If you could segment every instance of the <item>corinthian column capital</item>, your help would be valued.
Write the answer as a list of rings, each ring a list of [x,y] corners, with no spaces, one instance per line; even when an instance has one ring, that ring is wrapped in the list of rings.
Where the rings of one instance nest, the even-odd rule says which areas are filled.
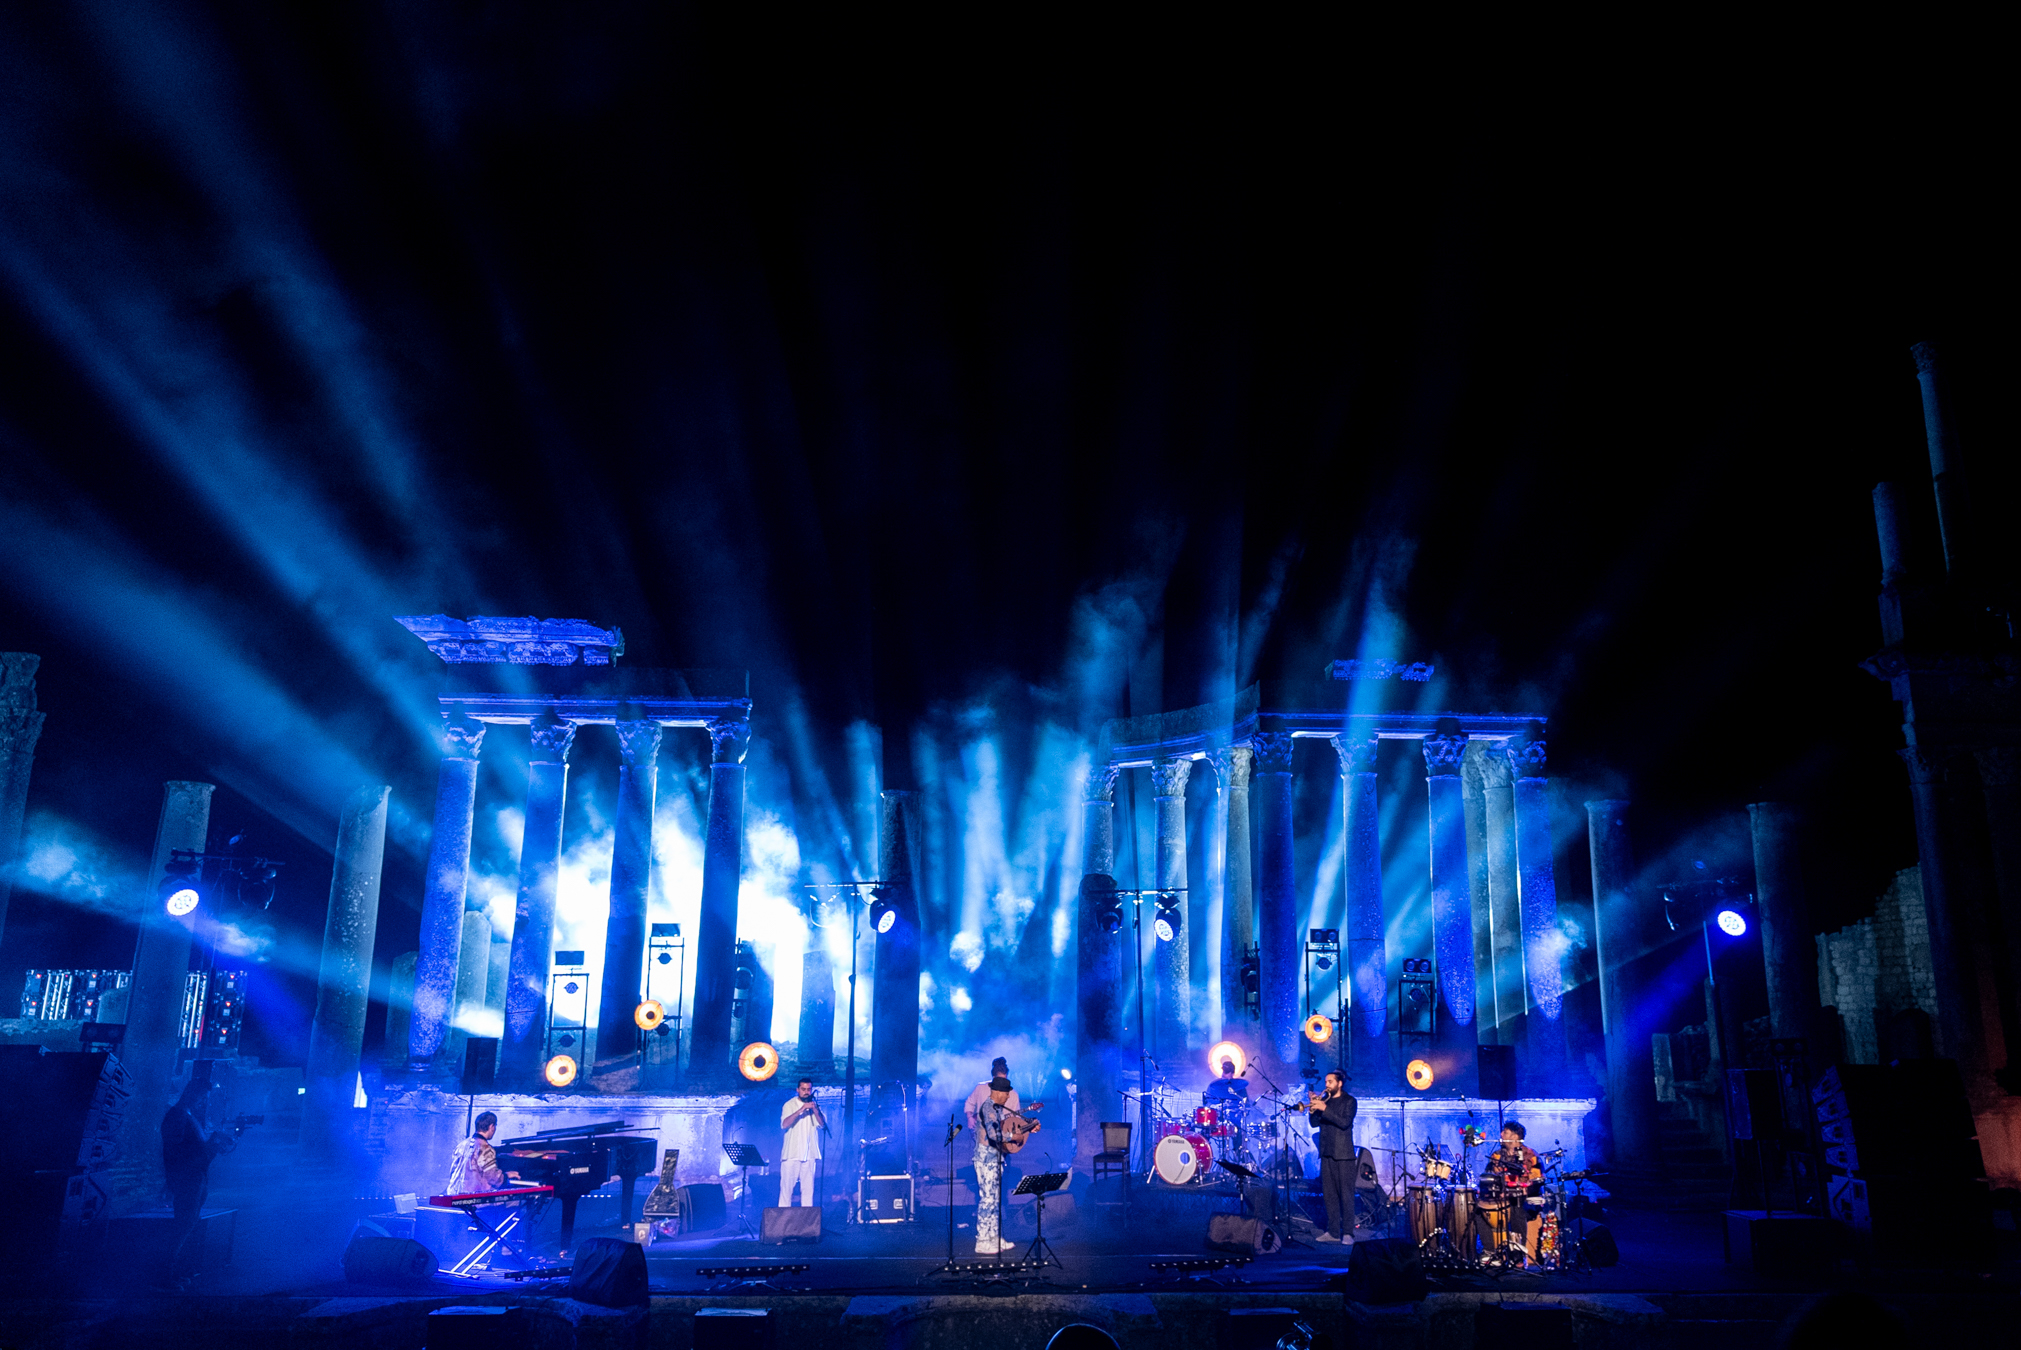
[[[1375,772],[1378,742],[1375,736],[1355,737],[1340,735],[1332,738],[1343,776]]]
[[[1429,777],[1456,776],[1460,774],[1462,757],[1469,739],[1466,733],[1457,731],[1438,731],[1426,736],[1421,744]]]
[[[725,719],[710,723],[709,728],[712,744],[712,764],[741,764],[747,754],[750,737],[750,723],[744,719]]]
[[[1547,743],[1543,724],[1532,723],[1524,736],[1511,739],[1508,744],[1508,760],[1512,771],[1517,778],[1543,778],[1548,776]]]
[[[444,713],[440,739],[444,759],[478,759],[487,728],[486,724],[461,712]]]
[[[1254,752],[1249,745],[1232,745],[1218,748],[1208,753],[1207,760],[1222,789],[1229,791],[1244,791],[1248,790]]]
[[[1292,770],[1293,738],[1289,732],[1273,731],[1259,731],[1251,736],[1250,745],[1254,755],[1253,772],[1257,774],[1288,773]]]
[[[1113,794],[1119,770],[1115,764],[1106,764],[1092,768],[1088,780],[1085,798],[1087,802],[1113,803]]]
[[[655,762],[661,746],[664,728],[658,723],[650,720],[639,719],[617,721],[616,728],[623,763],[627,766],[651,765]]]
[[[1155,795],[1159,798],[1183,797],[1192,767],[1192,760],[1187,758],[1171,758],[1158,761],[1153,765],[1152,773]]]
[[[567,763],[576,731],[575,723],[556,718],[552,713],[546,713],[531,724],[533,752],[531,758],[533,762]]]

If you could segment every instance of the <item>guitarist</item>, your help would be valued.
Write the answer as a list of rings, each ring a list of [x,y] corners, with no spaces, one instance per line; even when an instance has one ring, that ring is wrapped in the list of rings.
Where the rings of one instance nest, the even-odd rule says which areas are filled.
[[[976,1227],[978,1255],[999,1255],[1013,1250],[1015,1245],[1001,1238],[1001,1190],[1006,1157],[1022,1148],[1028,1135],[1039,1128],[1038,1123],[1021,1114],[1013,1104],[1017,1096],[1009,1080],[999,1074],[986,1084],[987,1098],[971,1116],[977,1122],[975,1156],[978,1196]]]

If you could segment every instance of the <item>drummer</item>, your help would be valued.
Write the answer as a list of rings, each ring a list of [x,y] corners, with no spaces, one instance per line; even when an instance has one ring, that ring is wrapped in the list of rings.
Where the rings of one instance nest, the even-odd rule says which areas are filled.
[[[1511,1119],[1504,1122],[1500,1135],[1500,1147],[1487,1158],[1488,1174],[1500,1181],[1504,1192],[1514,1202],[1517,1198],[1542,1195],[1542,1171],[1540,1158],[1526,1143],[1526,1129],[1520,1121]],[[1525,1206],[1524,1246],[1527,1257],[1533,1263],[1538,1259],[1538,1243],[1542,1214]]]
[[[1248,1082],[1237,1074],[1234,1059],[1225,1057],[1219,1062],[1220,1076],[1206,1087],[1202,1097],[1206,1103],[1232,1109],[1246,1104],[1248,1095]]]

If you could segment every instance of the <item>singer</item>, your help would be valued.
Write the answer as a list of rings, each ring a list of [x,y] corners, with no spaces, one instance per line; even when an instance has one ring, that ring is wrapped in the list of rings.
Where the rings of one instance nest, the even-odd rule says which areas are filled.
[[[802,1208],[816,1205],[817,1167],[823,1155],[819,1131],[827,1129],[825,1117],[813,1098],[813,1080],[803,1076],[798,1082],[796,1094],[782,1105],[781,1128],[786,1132],[781,1152],[779,1207],[793,1205],[792,1195],[797,1184]]]

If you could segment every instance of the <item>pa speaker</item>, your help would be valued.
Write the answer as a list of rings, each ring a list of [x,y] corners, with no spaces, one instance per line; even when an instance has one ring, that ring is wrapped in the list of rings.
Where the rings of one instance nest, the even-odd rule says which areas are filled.
[[[719,1183],[682,1186],[681,1191],[686,1200],[684,1209],[688,1217],[688,1232],[707,1232],[723,1227],[727,1220],[727,1208],[724,1189]]]
[[[1207,1243],[1208,1247],[1250,1255],[1274,1254],[1281,1249],[1281,1240],[1275,1230],[1259,1219],[1238,1214],[1217,1213],[1209,1216]]]
[[[1784,1130],[1780,1088],[1774,1069],[1728,1069],[1728,1114],[1730,1138],[1737,1140],[1779,1140]]]
[[[1420,1301],[1428,1292],[1422,1262],[1415,1244],[1400,1240],[1384,1239],[1356,1243],[1350,1256],[1349,1286],[1356,1301],[1373,1304]]]
[[[790,1241],[819,1242],[822,1230],[821,1209],[810,1206],[794,1207],[765,1207],[761,1214],[760,1242],[777,1245]]]
[[[347,1280],[356,1283],[382,1285],[413,1283],[432,1279],[438,1268],[436,1257],[427,1247],[412,1239],[387,1237],[361,1232],[353,1236],[343,1255],[342,1262]]]
[[[590,1238],[580,1244],[571,1269],[569,1295],[578,1301],[611,1308],[627,1308],[645,1305],[649,1302],[647,1266],[642,1246],[613,1238]]]
[[[1618,1264],[1620,1257],[1618,1245],[1610,1229],[1603,1224],[1588,1228],[1582,1242],[1582,1249],[1588,1262],[1595,1268],[1607,1268]]]
[[[465,1056],[460,1087],[461,1094],[468,1096],[490,1092],[494,1089],[498,1038],[469,1037],[465,1044]]]
[[[1518,1096],[1514,1045],[1481,1044],[1477,1052],[1477,1067],[1480,1098],[1504,1102],[1516,1100]]]

